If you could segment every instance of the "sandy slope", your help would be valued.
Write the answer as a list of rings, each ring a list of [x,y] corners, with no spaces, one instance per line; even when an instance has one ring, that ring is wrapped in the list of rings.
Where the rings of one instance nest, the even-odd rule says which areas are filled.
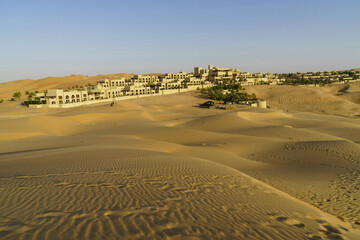
[[[21,91],[24,98],[25,91],[44,91],[48,89],[52,89],[61,88],[66,89],[66,88],[78,85],[79,86],[84,86],[89,83],[94,84],[98,81],[105,78],[109,78],[109,79],[122,77],[127,78],[131,78],[134,74],[119,73],[117,74],[113,74],[93,76],[75,75],[68,76],[64,77],[49,77],[37,80],[28,79],[12,81],[3,83],[0,83],[0,99],[4,98],[8,98],[12,97],[13,93],[17,91]]]
[[[193,93],[182,94],[121,101],[114,106],[100,105],[61,110],[45,111],[6,107],[1,110],[0,129],[0,231],[1,239],[218,239],[360,239],[360,210],[359,184],[360,180],[360,119],[282,110],[245,108],[234,111],[201,109],[193,106],[203,101]]]
[[[107,78],[108,79],[123,78],[128,79],[132,78],[135,74],[121,73],[117,73],[115,74],[100,75],[94,76],[76,75],[72,75],[64,77],[49,77],[37,80],[27,79],[6,82],[4,83],[0,83],[0,99],[11,98],[14,92],[19,91],[23,94],[23,98],[25,99],[25,91],[36,91],[42,92],[49,89],[54,89],[61,88],[63,89],[75,87],[76,85],[81,86],[85,86],[89,84],[93,85],[100,80]],[[145,74],[150,75],[156,76],[161,75],[160,73]]]
[[[280,109],[286,111],[298,111],[345,116],[350,117],[360,117],[360,82],[353,83],[336,85],[330,85],[323,87],[297,86],[269,86],[267,85],[251,86],[246,87],[248,91],[256,93],[258,97],[266,99],[269,106],[276,109]]]

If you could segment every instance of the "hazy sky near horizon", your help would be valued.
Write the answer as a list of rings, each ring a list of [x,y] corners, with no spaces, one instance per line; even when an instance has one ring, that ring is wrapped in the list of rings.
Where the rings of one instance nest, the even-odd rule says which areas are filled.
[[[209,64],[222,67],[235,67],[244,71],[257,72],[290,72],[334,70],[360,67],[360,0],[224,0],[220,1],[206,0],[95,0],[0,0],[0,82],[29,78],[36,79],[51,76],[64,76],[74,74],[94,75],[124,72],[129,73],[139,73],[192,71],[194,66],[205,67]]]

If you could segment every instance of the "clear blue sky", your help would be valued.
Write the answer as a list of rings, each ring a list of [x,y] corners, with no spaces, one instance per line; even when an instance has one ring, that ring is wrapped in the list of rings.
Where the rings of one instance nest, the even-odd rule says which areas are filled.
[[[330,70],[360,67],[360,0],[224,0],[220,1],[204,0],[34,0],[0,0],[0,82],[29,78],[35,79],[50,76],[63,76],[73,74],[98,75],[122,72],[135,73],[192,71],[194,66],[201,66],[205,67],[209,64],[225,67],[235,67],[244,71],[259,72],[285,72]]]

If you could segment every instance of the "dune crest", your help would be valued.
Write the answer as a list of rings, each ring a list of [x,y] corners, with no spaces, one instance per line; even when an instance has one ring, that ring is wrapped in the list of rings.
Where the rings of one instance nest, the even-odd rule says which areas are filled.
[[[236,110],[201,109],[195,106],[204,101],[195,93],[189,92],[180,94],[122,101],[112,107],[102,104],[71,109],[53,109],[46,112],[6,106],[0,110],[6,117],[0,119],[0,201],[2,208],[0,215],[0,238],[5,239],[278,239],[360,239],[358,212],[360,208],[358,193],[360,164],[360,119],[275,109],[259,109],[247,107]]]
[[[359,105],[360,101],[359,94],[360,82],[354,82],[354,83],[335,85],[330,85],[322,87],[300,86],[266,86],[268,85],[250,86],[246,87],[249,92],[254,92],[259,97],[267,100],[268,105],[273,108],[288,111],[296,111],[318,113],[322,114],[337,115],[349,117],[360,117],[360,107]]]

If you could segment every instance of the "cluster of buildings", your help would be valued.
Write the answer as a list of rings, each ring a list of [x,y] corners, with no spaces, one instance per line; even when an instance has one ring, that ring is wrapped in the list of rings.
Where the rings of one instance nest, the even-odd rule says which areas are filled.
[[[92,86],[86,87],[81,90],[73,90],[53,89],[49,90],[45,93],[39,93],[35,96],[40,100],[46,100],[47,104],[63,104],[83,102],[106,99],[112,99],[124,96],[133,96],[158,94],[164,91],[175,89],[193,89],[194,86],[209,86],[229,81],[236,83],[240,83],[243,85],[252,85],[262,83],[276,84],[279,82],[275,75],[270,73],[266,74],[252,74],[248,72],[243,72],[237,69],[229,68],[220,68],[209,65],[207,70],[200,67],[195,67],[194,72],[190,73],[181,72],[177,73],[167,73],[163,75],[156,76],[152,75],[136,75],[132,78],[127,80],[123,78],[115,79],[105,79],[101,80]]]
[[[224,83],[238,83],[242,85],[251,85],[264,84],[275,85],[285,83],[288,78],[317,79],[322,79],[327,78],[333,81],[355,81],[360,78],[360,69],[356,69],[348,71],[318,72],[300,73],[292,73],[291,76],[285,74],[259,73],[253,74],[249,72],[243,72],[237,69],[231,68],[220,68],[209,65],[207,69],[200,67],[195,67],[194,72],[190,73],[181,72],[177,73],[167,73],[159,76],[151,75],[135,75],[130,79],[118,78],[120,79],[104,79],[93,85],[80,90],[71,90],[55,89],[49,90],[45,93],[38,93],[36,96],[38,100],[46,100],[47,105],[78,103],[107,99],[115,99],[119,97],[130,96],[136,96],[156,94],[162,94],[167,91],[176,89],[191,90],[197,87],[209,86]]]
[[[355,69],[343,71],[335,71],[313,72],[305,72],[301,73],[301,72],[285,74],[278,74],[278,77],[281,78],[290,80],[294,81],[299,80],[305,80],[314,82],[315,81],[322,81],[330,83],[338,83],[355,82],[360,80],[360,68],[356,69]]]
[[[242,72],[241,70],[230,68],[224,68],[214,67],[211,65],[209,65],[207,70],[200,67],[194,67],[194,73],[192,73],[193,78],[198,79],[201,81],[207,81],[213,84],[217,84],[227,82],[239,83],[242,85],[254,85],[264,83],[272,84],[276,84],[281,81],[277,77],[277,76],[271,73],[267,73],[265,74],[261,73],[257,73],[253,74],[249,72]]]

